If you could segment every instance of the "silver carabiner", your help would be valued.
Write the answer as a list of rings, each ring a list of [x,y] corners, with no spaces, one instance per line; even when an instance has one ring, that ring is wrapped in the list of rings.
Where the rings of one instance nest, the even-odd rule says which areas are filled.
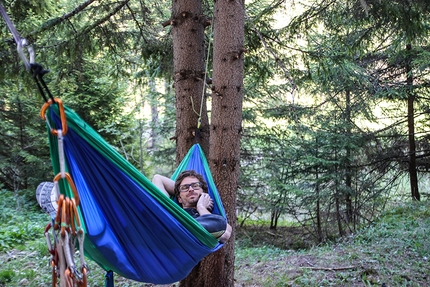
[[[30,45],[28,45],[27,40],[24,38],[20,38],[17,42],[17,49],[18,53],[26,68],[26,69],[30,71],[31,69],[31,64],[34,64],[35,62],[35,52],[32,46]],[[29,61],[27,58],[23,50],[26,46],[29,56]]]

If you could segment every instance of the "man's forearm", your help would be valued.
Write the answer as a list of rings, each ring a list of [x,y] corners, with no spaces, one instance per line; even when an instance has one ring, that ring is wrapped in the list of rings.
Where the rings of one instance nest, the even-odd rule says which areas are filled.
[[[167,177],[161,175],[155,174],[152,180],[152,183],[156,186],[167,196],[175,195],[174,194],[174,181]]]

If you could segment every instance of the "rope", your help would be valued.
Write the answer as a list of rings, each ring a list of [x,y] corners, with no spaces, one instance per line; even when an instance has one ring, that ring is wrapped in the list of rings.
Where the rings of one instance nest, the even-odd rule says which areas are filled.
[[[207,55],[205,65],[205,71],[203,79],[203,86],[202,91],[200,109],[198,113],[195,109],[194,104],[192,97],[190,97],[193,111],[198,115],[197,130],[198,131],[199,131],[201,123],[201,119],[203,108],[204,99],[206,87],[206,79],[208,71],[208,65],[210,56],[211,42],[213,31],[213,24],[210,24],[211,27],[207,52]]]

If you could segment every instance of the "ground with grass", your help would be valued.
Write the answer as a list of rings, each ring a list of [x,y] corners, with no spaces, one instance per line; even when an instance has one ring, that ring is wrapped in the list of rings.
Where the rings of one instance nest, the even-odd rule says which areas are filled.
[[[305,248],[311,241],[299,228],[281,227],[276,230],[270,230],[264,226],[254,225],[237,228],[235,275],[235,287],[244,286],[416,286],[430,286],[430,201],[401,204],[387,212],[380,220],[352,235],[335,242]],[[47,215],[42,213],[32,198],[21,195],[14,196],[11,192],[0,191],[0,286],[51,286],[50,256],[47,251],[46,242],[43,236],[43,231],[48,219]],[[88,286],[104,286],[104,271],[89,260],[91,272]],[[116,276],[116,286],[154,286],[154,285],[135,282]]]

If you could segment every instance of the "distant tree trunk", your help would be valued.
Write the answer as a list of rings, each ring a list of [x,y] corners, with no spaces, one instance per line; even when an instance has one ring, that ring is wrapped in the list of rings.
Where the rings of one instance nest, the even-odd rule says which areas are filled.
[[[206,51],[204,41],[204,29],[207,22],[202,10],[202,1],[197,0],[172,1],[172,15],[170,21],[172,26],[173,48],[174,80],[174,84],[176,100],[176,131],[177,153],[177,162],[180,162],[186,154],[191,146],[198,140],[206,154],[208,151],[209,133],[207,112],[206,107],[206,99],[202,96],[204,85],[203,81],[205,70],[205,55]],[[201,116],[201,122],[200,131],[198,129],[199,116]],[[203,109],[200,115],[200,109],[201,105]],[[198,133],[199,138],[195,138]]]
[[[340,200],[339,196],[340,196],[339,192],[336,192],[335,204],[336,208],[336,216],[339,233],[340,236],[343,236],[344,234],[342,226],[341,215]]]
[[[16,192],[21,189],[28,189],[28,172],[30,171],[25,168],[25,161],[19,153],[15,156],[16,160],[16,170],[21,172],[14,172],[14,186]],[[16,122],[19,130],[18,134],[19,140],[19,151],[26,151],[26,142],[29,140],[25,133],[26,121],[23,115],[25,109],[22,102],[18,96],[17,98],[17,103],[18,119]]]
[[[414,113],[414,109],[415,93],[413,90],[413,78],[411,64],[411,58],[408,54],[406,65],[407,84],[408,104],[408,128],[409,150],[409,169],[411,192],[412,198],[419,201],[420,197],[418,186],[417,172],[416,163],[416,153],[415,136]],[[408,44],[406,48],[409,54],[411,50],[411,44]]]
[[[316,194],[316,211],[317,231],[318,241],[321,242],[323,241],[322,225],[321,214],[321,197],[320,193],[319,174],[319,169],[318,165],[315,165],[315,180],[316,186],[315,190]],[[316,137],[315,140],[315,158],[318,158],[319,154],[319,145],[318,137]]]
[[[335,201],[336,213],[336,217],[339,233],[340,237],[344,235],[343,227],[342,226],[342,222],[341,203],[340,204],[342,195],[340,191],[338,190],[339,182],[337,178],[336,179],[334,184],[335,188]],[[338,174],[338,170],[339,170],[337,165],[335,165],[335,174]],[[336,161],[337,159],[337,152],[336,154]]]
[[[157,101],[157,93],[155,81],[148,75],[150,73],[147,73],[150,91],[149,104],[150,104],[151,112],[151,123],[149,139],[148,145],[148,149],[153,150],[155,150],[156,146],[157,139],[157,135],[153,127],[157,126],[159,123],[159,117]]]
[[[346,163],[345,168],[346,172],[345,181],[345,186],[347,187],[347,191],[345,195],[346,207],[346,212],[347,222],[350,223],[352,222],[353,213],[352,202],[352,195],[351,193],[352,189],[351,162],[351,149],[348,145],[346,148]],[[347,126],[346,131],[347,135],[352,135],[351,128],[351,98],[350,91],[347,90],[346,93],[345,116],[345,123]]]
[[[269,229],[275,229],[277,228],[277,224],[280,216],[281,215],[281,211],[277,208],[276,207],[272,209],[271,214],[271,221]]]
[[[320,194],[319,177],[318,167],[316,167],[316,172],[315,170],[316,178],[315,176],[316,188],[316,200],[317,198],[316,205],[316,211],[317,227],[317,231],[318,241],[321,242],[322,242],[324,238],[323,235],[322,231],[321,212],[321,206]]]

